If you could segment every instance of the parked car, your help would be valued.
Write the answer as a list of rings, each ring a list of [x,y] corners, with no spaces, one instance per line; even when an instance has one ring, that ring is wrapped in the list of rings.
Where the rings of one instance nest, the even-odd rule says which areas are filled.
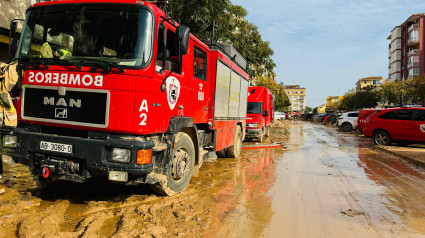
[[[327,121],[330,116],[331,115],[325,115],[323,122],[325,124],[327,124]]]
[[[316,114],[313,119],[314,122],[323,122],[324,118],[326,115],[327,114]]]
[[[338,119],[338,126],[340,130],[347,132],[349,132],[356,128],[357,124],[357,120],[359,113],[358,111],[350,111],[352,112],[347,112],[342,114]]]
[[[385,109],[375,113],[368,118],[365,129],[363,131],[365,136],[373,138],[374,143],[378,145],[390,145],[391,142],[398,142],[399,144],[404,146],[414,141],[425,141],[425,108],[394,108],[390,109]]]
[[[371,115],[377,111],[380,111],[376,109],[364,109],[359,111],[359,115],[357,121],[357,128],[362,134],[365,127],[366,119]]]
[[[336,126],[338,120],[337,119],[342,115],[336,114],[331,114],[328,119],[327,118],[326,124]]]
[[[305,120],[312,120],[312,119],[314,115],[313,113],[308,113],[303,115],[305,115]]]
[[[283,112],[279,112],[275,111],[274,116],[274,117],[276,120],[287,119],[288,117],[287,113]]]

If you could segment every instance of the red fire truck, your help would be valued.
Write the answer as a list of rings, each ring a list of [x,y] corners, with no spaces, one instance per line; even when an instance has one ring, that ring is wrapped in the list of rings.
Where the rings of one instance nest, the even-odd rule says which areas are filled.
[[[246,138],[255,138],[262,142],[264,136],[269,136],[271,126],[274,121],[274,96],[269,89],[262,87],[249,87],[248,105],[247,112],[247,121]]]
[[[16,129],[2,129],[1,152],[21,162],[27,162],[32,172],[43,182],[59,179],[81,182],[96,176],[102,176],[116,182],[133,182],[151,184],[158,193],[170,195],[183,191],[208,154],[218,152],[228,157],[236,157],[240,154],[241,143],[245,136],[247,101],[249,78],[243,65],[244,59],[231,47],[209,46],[189,33],[189,28],[179,25],[152,2],[128,0],[61,0],[36,4],[28,9],[16,55],[24,70],[21,90],[16,105],[19,123]]]

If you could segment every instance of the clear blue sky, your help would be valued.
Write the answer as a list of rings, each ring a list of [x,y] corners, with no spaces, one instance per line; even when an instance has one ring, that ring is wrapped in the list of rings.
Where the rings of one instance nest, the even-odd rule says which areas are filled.
[[[412,14],[425,12],[425,1],[420,0],[265,0],[231,0],[233,4],[240,5],[248,11],[247,20],[258,27],[263,39],[270,42],[275,54],[272,58],[276,64],[277,81],[286,84],[296,83],[307,88],[306,105],[312,108],[325,103],[327,96],[340,96],[355,86],[358,79],[371,76],[381,76],[388,79],[388,46],[390,42],[386,40],[394,27],[400,25]]]

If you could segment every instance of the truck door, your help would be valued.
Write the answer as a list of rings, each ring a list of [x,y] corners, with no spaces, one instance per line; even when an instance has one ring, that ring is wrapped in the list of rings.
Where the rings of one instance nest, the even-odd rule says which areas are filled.
[[[175,27],[170,24],[164,24],[160,22],[157,29],[156,40],[156,53],[153,63],[155,67],[153,67],[153,79],[146,75],[139,76],[137,88],[135,111],[137,112],[134,122],[135,132],[146,134],[162,132],[166,131],[169,123],[172,116],[184,116],[190,109],[190,103],[186,102],[190,99],[190,91],[188,90],[189,80],[183,77],[182,65],[185,65],[187,55],[179,59],[179,53],[177,35],[175,32]],[[165,85],[165,90],[161,91],[161,84]],[[183,62],[180,64],[180,59]]]
[[[192,111],[193,113],[194,123],[206,122],[208,114],[209,90],[209,85],[207,79],[207,54],[205,50],[201,49],[202,48],[194,44],[193,49],[193,65],[192,69],[193,75],[192,79],[193,85],[192,89],[194,94]]]

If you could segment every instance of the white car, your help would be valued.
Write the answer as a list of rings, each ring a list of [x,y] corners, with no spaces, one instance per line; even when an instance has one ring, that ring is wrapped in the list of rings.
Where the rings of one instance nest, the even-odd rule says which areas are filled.
[[[286,113],[284,112],[279,112],[275,111],[274,115],[274,119],[277,120],[286,119]]]
[[[342,114],[338,119],[338,125],[339,129],[346,132],[350,132],[357,127],[357,121],[359,114],[359,112],[357,111],[350,111],[352,112],[347,112]]]

